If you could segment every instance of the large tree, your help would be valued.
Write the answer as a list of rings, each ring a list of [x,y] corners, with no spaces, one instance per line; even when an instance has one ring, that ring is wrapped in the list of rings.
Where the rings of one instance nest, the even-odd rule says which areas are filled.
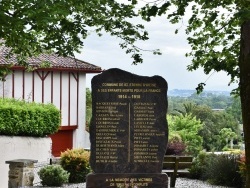
[[[150,21],[151,16],[158,16],[166,15],[167,19],[169,19],[171,23],[183,23],[187,24],[186,30],[187,38],[192,50],[186,55],[192,57],[192,62],[187,68],[192,71],[202,67],[205,73],[208,74],[214,71],[226,71],[231,77],[231,81],[240,83],[237,91],[241,98],[243,124],[245,144],[247,174],[246,187],[250,188],[250,0],[170,0],[164,1],[160,0],[156,0],[152,3],[148,3],[141,11],[142,16],[144,19]],[[202,90],[206,83],[200,83],[197,88],[198,92]]]

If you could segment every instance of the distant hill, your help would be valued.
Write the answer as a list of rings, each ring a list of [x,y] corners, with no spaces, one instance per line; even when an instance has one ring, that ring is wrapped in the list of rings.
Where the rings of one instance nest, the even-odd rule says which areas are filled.
[[[172,96],[187,97],[191,96],[192,94],[196,94],[196,90],[187,90],[175,89],[173,90],[169,90],[168,92],[168,96]],[[222,95],[226,96],[230,96],[230,91],[203,91],[201,95],[204,97],[206,97],[207,94]]]

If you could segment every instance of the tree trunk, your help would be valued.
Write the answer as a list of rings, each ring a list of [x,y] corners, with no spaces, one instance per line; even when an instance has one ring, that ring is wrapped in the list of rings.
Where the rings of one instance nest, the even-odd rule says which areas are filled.
[[[239,61],[240,75],[240,94],[242,107],[242,111],[243,127],[245,144],[246,166],[247,171],[246,174],[247,174],[246,181],[246,188],[250,188],[250,20],[243,22],[241,29],[241,36],[240,57]]]
[[[233,144],[234,146],[233,141],[234,139],[232,137],[230,140],[230,148],[233,149]]]
[[[226,147],[228,147],[228,138],[226,138]]]

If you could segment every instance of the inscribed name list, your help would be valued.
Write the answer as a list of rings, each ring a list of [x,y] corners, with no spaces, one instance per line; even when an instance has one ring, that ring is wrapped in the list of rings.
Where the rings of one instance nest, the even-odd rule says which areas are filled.
[[[166,119],[167,105],[167,83],[162,77],[158,76],[148,77],[140,76],[118,69],[110,69],[96,76],[92,80],[92,121],[90,127],[91,155],[90,161],[92,169],[96,173],[161,173],[162,163],[166,149],[168,132]]]

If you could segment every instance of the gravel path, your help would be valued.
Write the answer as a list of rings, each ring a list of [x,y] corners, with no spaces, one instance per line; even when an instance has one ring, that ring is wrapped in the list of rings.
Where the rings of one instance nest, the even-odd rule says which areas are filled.
[[[174,188],[228,188],[230,187],[221,186],[217,186],[208,184],[208,183],[203,181],[190,179],[184,178],[177,178],[176,181],[176,187]],[[170,183],[170,180],[169,181]]]
[[[176,183],[176,187],[174,188],[228,188],[230,187],[219,186],[211,185],[203,181],[190,179],[186,178],[177,178]],[[66,185],[63,187],[72,188],[86,188],[85,182],[81,184],[72,185],[66,186]],[[169,181],[170,183],[170,178]]]
[[[176,187],[174,188],[228,188],[230,187],[220,186],[211,185],[203,181],[190,179],[186,178],[177,178],[176,181]],[[84,183],[80,183],[78,184],[73,184],[75,185],[70,184],[70,185],[65,184],[63,187],[64,188],[86,188],[86,184]],[[39,188],[37,186],[33,188]],[[29,188],[27,187],[22,187],[25,188]],[[51,187],[52,188],[57,188],[55,187]],[[50,188],[50,187],[46,187],[46,188]],[[170,178],[169,181],[170,183]]]

